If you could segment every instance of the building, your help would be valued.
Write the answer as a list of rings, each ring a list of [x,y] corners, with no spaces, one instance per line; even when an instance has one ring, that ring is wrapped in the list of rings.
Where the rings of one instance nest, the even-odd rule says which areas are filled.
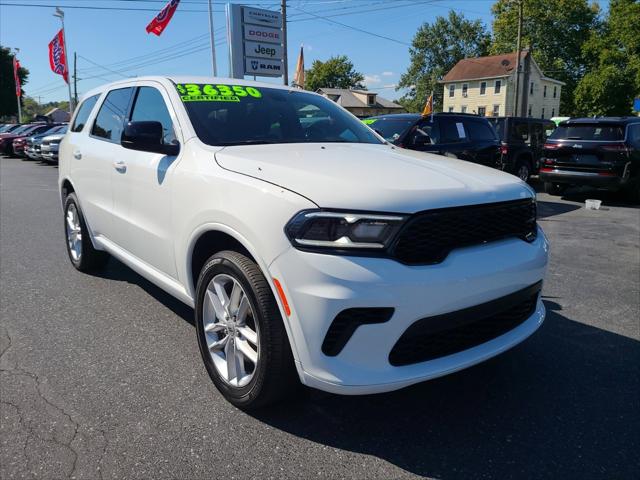
[[[328,88],[320,88],[316,92],[334,101],[358,117],[363,118],[370,116],[404,112],[403,107],[378,95],[377,93],[365,90]]]
[[[44,115],[52,122],[57,123],[62,123],[70,121],[70,114],[68,111],[62,110],[58,108],[54,108]]]
[[[485,116],[512,116],[516,114],[515,108],[516,68],[517,52],[501,55],[464,59],[459,61],[445,76],[441,82],[444,90],[443,111],[474,113]],[[545,76],[529,52],[525,50],[521,54],[521,72],[519,82],[518,108],[517,115],[539,118],[548,118],[560,116],[560,99],[563,82]]]

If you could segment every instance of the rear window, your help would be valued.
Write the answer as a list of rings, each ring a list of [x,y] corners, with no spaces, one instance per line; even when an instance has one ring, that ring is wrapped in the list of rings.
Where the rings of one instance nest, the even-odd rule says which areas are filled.
[[[620,125],[602,124],[582,124],[566,125],[561,124],[553,132],[548,139],[557,140],[565,139],[572,140],[610,141],[619,141],[624,139],[624,126]]]

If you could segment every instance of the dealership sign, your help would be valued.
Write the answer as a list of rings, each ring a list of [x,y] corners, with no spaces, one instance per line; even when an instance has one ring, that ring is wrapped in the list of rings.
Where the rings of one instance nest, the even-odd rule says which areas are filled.
[[[284,74],[284,63],[286,50],[283,41],[282,16],[280,12],[244,6],[236,4],[227,4],[227,17],[230,64],[230,75],[234,78],[244,78],[245,75],[279,77]]]

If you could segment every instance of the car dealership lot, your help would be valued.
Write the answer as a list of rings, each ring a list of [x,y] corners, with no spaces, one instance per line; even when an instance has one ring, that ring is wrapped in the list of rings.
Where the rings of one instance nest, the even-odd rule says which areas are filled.
[[[618,204],[615,196],[590,193],[604,200],[603,211],[586,211],[583,207],[586,193],[578,192],[566,200],[539,194],[540,221],[551,241],[551,265],[543,293],[549,315],[541,330],[517,348],[472,369],[390,394],[365,397],[340,397],[317,392],[251,416],[225,402],[207,377],[197,348],[191,310],[114,260],[100,277],[76,273],[66,257],[54,167],[5,157],[0,161],[0,300],[1,317],[0,330],[0,478],[216,478],[220,477],[301,478],[408,478],[414,476],[461,478],[631,477],[638,471],[640,371],[640,209]]]

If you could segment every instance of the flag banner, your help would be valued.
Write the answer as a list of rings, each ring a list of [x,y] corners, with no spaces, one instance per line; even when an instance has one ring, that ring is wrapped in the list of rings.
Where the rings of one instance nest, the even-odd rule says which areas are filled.
[[[427,101],[423,110],[422,115],[425,116],[433,113],[433,92],[429,97]]]
[[[52,71],[57,74],[62,75],[66,83],[69,83],[68,74],[68,67],[65,49],[64,48],[64,32],[62,28],[49,44],[49,60]]]
[[[296,67],[296,70],[293,82],[293,85],[298,87],[304,89],[305,83],[305,79],[304,60],[303,45],[301,48]]]
[[[15,56],[13,58],[14,76],[16,91],[16,96],[20,98],[22,93],[21,89],[21,85],[19,75],[19,70],[21,67],[19,62]]]
[[[168,3],[167,3],[153,20],[147,25],[146,29],[147,33],[152,33],[158,36],[165,30],[173,16],[181,0],[172,0]]]

